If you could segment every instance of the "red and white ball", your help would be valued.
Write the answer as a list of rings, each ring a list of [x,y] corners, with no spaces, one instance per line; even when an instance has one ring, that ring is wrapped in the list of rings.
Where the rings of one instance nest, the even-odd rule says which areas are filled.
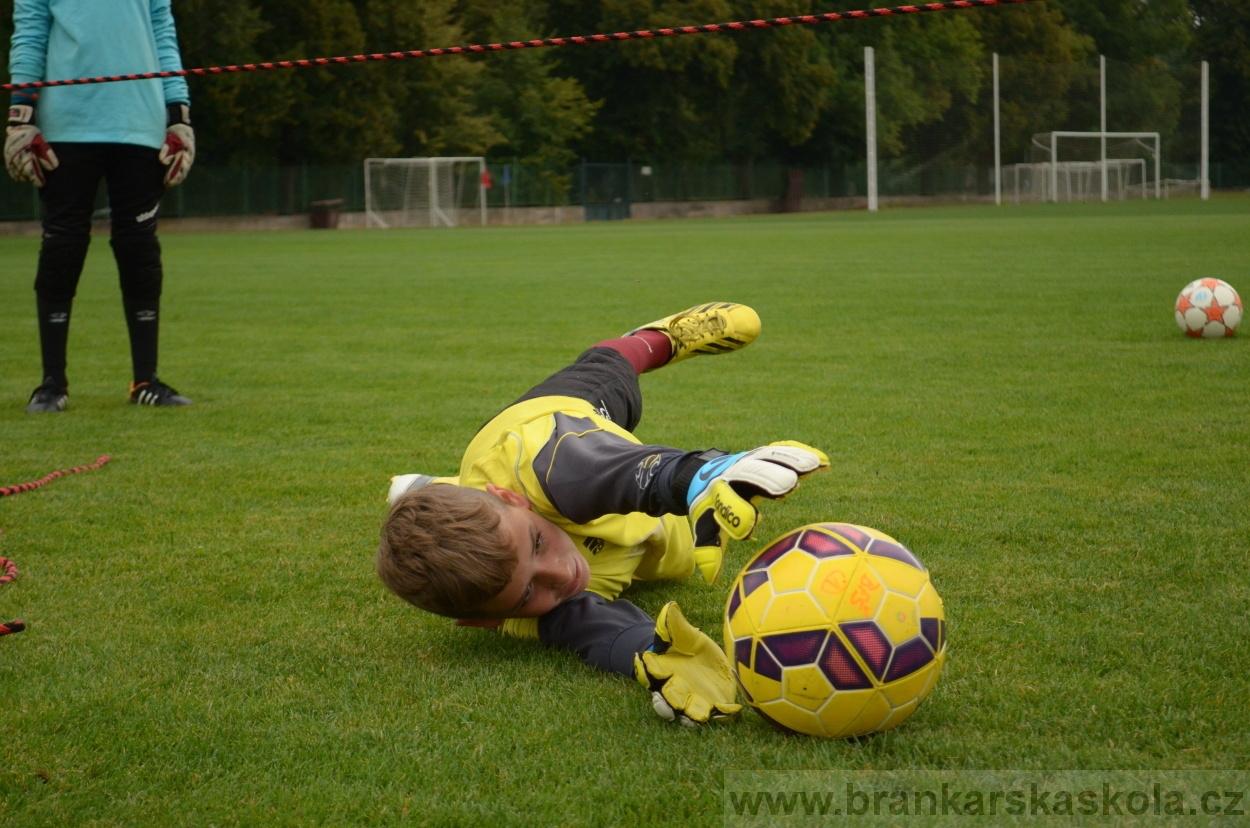
[[[1178,296],[1175,307],[1175,319],[1181,330],[1191,337],[1217,338],[1233,336],[1243,316],[1243,303],[1236,290],[1226,282],[1213,278],[1204,278],[1192,282],[1185,287]]]

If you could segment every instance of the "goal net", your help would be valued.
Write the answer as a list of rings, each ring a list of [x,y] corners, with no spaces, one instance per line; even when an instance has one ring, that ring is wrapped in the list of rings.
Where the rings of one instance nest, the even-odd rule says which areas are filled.
[[[1088,201],[1155,198],[1201,197],[1211,177],[1209,150],[1209,79],[1205,65],[1171,58],[1128,63],[1098,57],[1087,60],[1045,63],[1012,56],[987,55],[983,61],[926,61],[924,69],[888,61],[875,68],[873,87],[878,94],[865,111],[873,115],[878,193],[898,205],[928,199],[1010,203]],[[834,150],[849,160],[838,195],[857,196],[868,179],[866,163],[857,170],[850,169],[851,156],[842,150],[858,140],[853,124],[849,123]]]
[[[1032,137],[1029,162],[1010,165],[1003,167],[1003,197],[1018,203],[1032,201],[1086,201],[1139,199],[1164,197],[1161,175],[1162,163],[1159,133],[1141,132],[1054,132],[1036,134]]]
[[[486,226],[487,221],[485,159],[480,157],[431,157],[427,158],[366,158],[364,169],[366,228]]]

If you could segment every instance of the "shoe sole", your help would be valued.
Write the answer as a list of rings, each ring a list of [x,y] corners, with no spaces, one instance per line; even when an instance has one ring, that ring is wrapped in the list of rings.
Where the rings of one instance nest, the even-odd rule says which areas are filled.
[[[67,407],[67,397],[62,397],[54,403],[36,403],[32,402],[27,405],[25,409],[25,413],[62,413]]]

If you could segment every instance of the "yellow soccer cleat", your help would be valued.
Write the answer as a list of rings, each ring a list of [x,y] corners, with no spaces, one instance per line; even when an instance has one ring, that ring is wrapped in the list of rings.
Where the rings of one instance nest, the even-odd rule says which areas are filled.
[[[737,350],[751,343],[760,334],[761,324],[758,314],[751,308],[742,304],[723,302],[715,302],[699,305],[631,331],[626,336],[644,330],[654,330],[666,333],[672,344],[672,356],[668,364],[675,363],[696,355],[715,355]]]

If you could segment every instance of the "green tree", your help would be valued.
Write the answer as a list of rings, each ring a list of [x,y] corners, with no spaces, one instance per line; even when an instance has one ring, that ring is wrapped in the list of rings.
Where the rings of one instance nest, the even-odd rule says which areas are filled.
[[[772,31],[748,32],[737,35],[739,52],[735,65],[735,75],[721,110],[722,132],[727,138],[726,156],[741,160],[777,159],[787,163],[800,163],[823,115],[830,111],[839,76],[817,30],[810,26],[793,26]],[[740,4],[734,9],[738,17],[752,19],[809,14],[816,10],[813,2],[770,1]]]
[[[561,74],[576,78],[592,99],[604,101],[594,121],[594,131],[576,147],[583,156],[596,160],[624,160],[629,157],[709,160],[721,157],[721,136],[713,115],[715,99],[729,88],[738,51],[736,38],[701,35],[625,42],[581,48],[565,47],[556,54]],[[549,0],[543,26],[562,35],[587,34],[685,25],[732,18],[728,0],[590,0]]]
[[[936,128],[961,101],[977,100],[983,80],[977,68],[984,59],[982,42],[975,28],[962,16],[920,16],[858,22],[850,25],[835,24],[816,30],[838,82],[829,89],[830,103],[797,160],[812,164],[854,164],[864,159],[865,119],[864,47],[873,46],[876,72],[877,129],[878,151],[882,158],[909,156],[922,163],[926,152],[935,150],[937,145],[923,140],[922,130]]]
[[[1098,53],[1118,61],[1138,63],[1157,58],[1166,58],[1183,54],[1193,34],[1193,17],[1188,0],[1046,0],[1062,12],[1078,31],[1093,38]]]
[[[993,9],[975,13],[969,18],[981,33],[987,53],[1000,55],[1000,124],[1005,163],[1029,161],[1029,146],[1033,134],[1060,129],[1097,129],[1097,114],[1091,115],[1090,107],[1096,106],[1098,76],[1090,60],[1097,53],[1093,38],[1076,30],[1057,7],[1042,3],[1011,9],[1009,15]],[[980,107],[967,113],[966,125],[970,131],[982,136],[992,135],[992,109]],[[978,141],[982,149],[975,160],[983,164],[992,163],[992,146],[986,141]],[[992,84],[992,62],[984,61],[981,66],[986,86]]]
[[[392,114],[397,148],[386,153],[410,156],[461,155],[482,155],[505,140],[490,114],[479,110],[476,99],[486,73],[479,62],[459,57],[443,57],[374,64],[360,85],[374,88],[382,97],[381,105]],[[463,45],[466,35],[456,17],[454,0],[358,0],[371,51],[381,52]]]
[[[491,54],[480,59],[483,75],[476,98],[480,108],[489,114],[502,139],[491,153],[498,157],[517,158],[523,162],[538,165],[550,171],[562,170],[577,158],[571,146],[590,133],[593,119],[602,103],[589,100],[577,79],[557,76],[553,51],[544,49],[529,49]],[[546,4],[535,0],[467,0],[460,5],[460,15],[469,38],[476,42],[505,42],[540,39],[551,35],[539,25]]]
[[[275,146],[295,104],[298,92],[298,80],[291,71],[261,73],[245,72],[203,77],[187,77],[192,99],[192,118],[196,129],[200,165],[273,161]],[[264,20],[257,4],[251,0],[181,0],[175,9],[183,65],[187,68],[248,63],[272,59],[269,37],[272,25]]]
[[[1210,114],[1211,118],[1211,152],[1213,161],[1240,162],[1246,171],[1250,173],[1250,4],[1242,0],[1190,0],[1195,15],[1196,29],[1191,51],[1194,60],[1209,60],[1211,76]]]

